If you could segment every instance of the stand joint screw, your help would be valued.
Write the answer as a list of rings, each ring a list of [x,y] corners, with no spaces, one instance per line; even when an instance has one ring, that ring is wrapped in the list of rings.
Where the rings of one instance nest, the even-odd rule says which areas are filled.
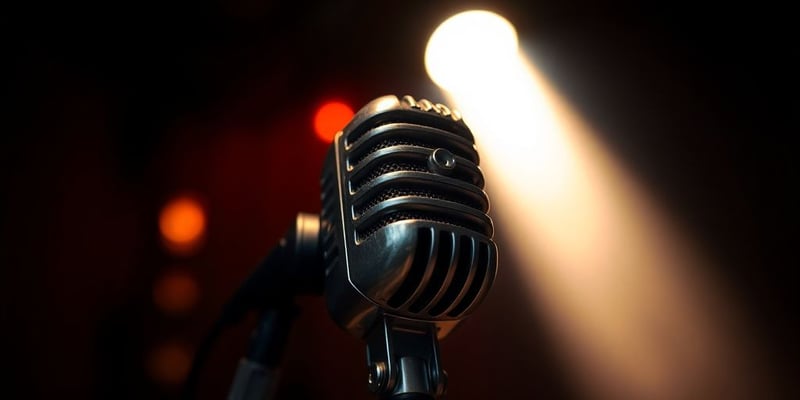
[[[374,393],[382,391],[385,387],[388,376],[387,377],[387,373],[386,364],[382,361],[370,364],[368,368],[368,386],[370,391]]]

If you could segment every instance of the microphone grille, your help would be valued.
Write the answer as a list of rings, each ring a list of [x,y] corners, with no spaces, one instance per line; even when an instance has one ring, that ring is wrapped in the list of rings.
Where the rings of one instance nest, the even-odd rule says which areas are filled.
[[[493,280],[495,272],[495,247],[488,242],[469,235],[427,227],[418,228],[418,245],[409,272],[399,288],[386,302],[396,313],[423,318],[457,318],[468,313],[471,309],[485,294]],[[417,297],[410,301],[413,293],[418,293]],[[432,262],[433,268],[429,269]]]
[[[361,337],[369,328],[371,319],[380,312],[422,321],[436,321],[441,338],[484,299],[497,272],[497,248],[492,240],[493,226],[488,214],[489,201],[483,189],[484,180],[472,134],[458,115],[444,106],[406,96],[401,101],[393,96],[385,96],[370,103],[361,110],[336,138],[328,154],[321,180],[322,196],[321,224],[326,276],[326,293],[329,309],[337,322],[346,329]]]
[[[484,178],[478,166],[479,160],[471,134],[462,122],[415,110],[411,107],[400,112],[383,113],[373,120],[361,121],[343,137],[346,168],[346,195],[352,202],[356,240],[362,242],[382,227],[398,221],[411,219],[443,223],[465,228],[491,236],[491,222],[486,215],[488,208],[488,200],[483,192]],[[403,100],[408,104],[431,103],[424,100],[416,102],[407,95]],[[450,164],[442,166],[437,156]]]

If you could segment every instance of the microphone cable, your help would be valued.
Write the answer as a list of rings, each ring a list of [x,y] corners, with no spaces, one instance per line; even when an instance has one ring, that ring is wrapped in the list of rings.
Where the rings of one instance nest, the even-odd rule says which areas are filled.
[[[280,359],[282,347],[286,340],[291,320],[298,314],[293,301],[296,294],[321,294],[324,283],[324,274],[319,247],[319,216],[314,214],[299,213],[291,226],[280,241],[256,267],[250,275],[234,293],[231,299],[223,308],[220,314],[197,347],[193,361],[184,383],[181,398],[185,400],[195,400],[201,371],[207,360],[215,343],[226,329],[241,322],[247,313],[254,310],[261,311],[261,319],[252,337],[247,359],[242,361],[251,361],[251,366],[259,366],[276,367]]]
[[[293,293],[287,293],[285,266],[286,266],[286,241],[282,240],[257,266],[254,271],[236,291],[231,299],[223,308],[220,314],[205,335],[196,350],[191,367],[185,380],[181,398],[185,400],[194,400],[196,396],[200,374],[216,342],[225,330],[239,323],[249,311],[255,308],[267,309],[271,306],[278,306],[291,297]]]

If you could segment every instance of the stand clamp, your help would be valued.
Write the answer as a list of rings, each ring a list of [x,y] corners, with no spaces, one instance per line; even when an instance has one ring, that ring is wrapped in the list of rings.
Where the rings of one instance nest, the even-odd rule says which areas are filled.
[[[368,387],[382,399],[400,400],[421,399],[432,400],[445,395],[447,375],[440,365],[439,347],[434,324],[407,320],[384,315],[376,323],[373,329],[366,337],[367,347]]]

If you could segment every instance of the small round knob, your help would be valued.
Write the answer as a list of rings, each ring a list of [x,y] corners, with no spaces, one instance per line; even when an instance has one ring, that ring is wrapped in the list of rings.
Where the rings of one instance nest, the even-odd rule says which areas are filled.
[[[456,160],[454,155],[449,151],[443,148],[436,148],[431,154],[428,160],[428,165],[432,172],[443,174],[450,174],[454,169],[456,165]]]

